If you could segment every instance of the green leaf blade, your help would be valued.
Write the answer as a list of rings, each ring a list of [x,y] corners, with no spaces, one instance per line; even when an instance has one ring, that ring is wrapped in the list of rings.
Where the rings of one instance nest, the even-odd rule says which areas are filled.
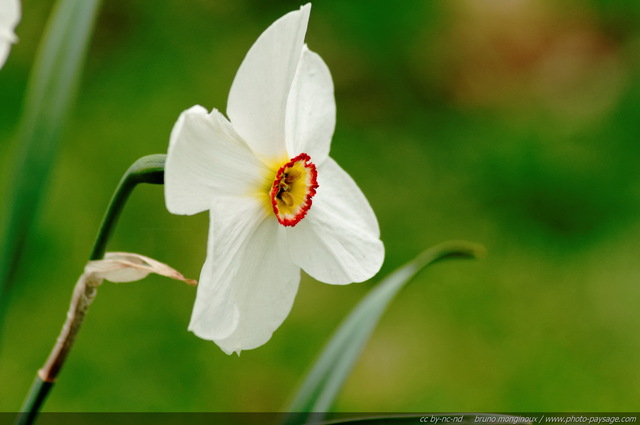
[[[376,326],[381,316],[395,295],[412,280],[415,275],[427,266],[448,258],[480,258],[486,253],[482,246],[464,241],[455,241],[440,244],[427,250],[410,262],[395,271],[374,288],[353,310],[340,326],[328,343],[313,367],[287,410],[293,413],[285,418],[285,425],[291,425],[320,420],[323,413],[329,410],[339,391]]]
[[[14,162],[12,177],[9,181],[14,182],[4,203],[7,207],[5,224],[0,242],[0,313],[5,302],[9,287],[21,254],[26,236],[34,220],[46,186],[55,158],[63,128],[73,104],[91,34],[101,0],[60,0],[55,6],[43,35],[28,84],[24,109],[21,119],[18,137],[18,148]]]

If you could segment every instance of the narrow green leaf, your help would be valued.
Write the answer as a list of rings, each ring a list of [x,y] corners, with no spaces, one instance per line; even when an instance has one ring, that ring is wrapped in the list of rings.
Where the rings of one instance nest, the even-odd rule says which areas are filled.
[[[2,205],[7,207],[5,225],[0,242],[0,318],[12,278],[19,260],[26,237],[47,186],[47,182],[56,154],[63,127],[73,103],[87,48],[100,1],[96,0],[59,0],[52,12],[42,38],[28,84],[25,105],[19,129],[17,154],[13,162],[15,167],[9,180],[12,186]]]
[[[323,413],[313,414],[313,412],[328,412],[344,382],[373,331],[380,317],[394,296],[420,271],[427,266],[444,259],[453,258],[478,258],[484,254],[484,248],[476,244],[462,241],[441,243],[425,251],[412,261],[397,270],[387,277],[362,300],[339,327],[312,368],[287,411],[293,413],[286,418],[285,425],[306,423],[309,419],[318,420]]]

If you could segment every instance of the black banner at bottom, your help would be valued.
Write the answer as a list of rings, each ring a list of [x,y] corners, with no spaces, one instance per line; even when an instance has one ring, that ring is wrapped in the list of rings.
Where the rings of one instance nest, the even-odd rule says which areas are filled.
[[[567,412],[501,413],[419,413],[329,413],[325,414],[315,413],[311,418],[308,414],[286,413],[233,413],[227,412],[205,413],[45,413],[40,414],[34,424],[39,425],[108,425],[113,424],[124,425],[279,425],[284,423],[301,425],[338,424],[369,425],[406,424],[455,425],[459,424],[470,425],[573,425],[613,425],[640,424],[640,413]],[[19,413],[0,413],[0,425],[13,425],[18,420]]]

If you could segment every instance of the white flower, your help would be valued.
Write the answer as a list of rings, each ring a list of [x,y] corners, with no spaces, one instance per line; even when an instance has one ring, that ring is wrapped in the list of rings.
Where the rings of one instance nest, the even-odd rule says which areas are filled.
[[[335,285],[368,280],[379,270],[384,256],[377,220],[368,202],[353,180],[328,155],[335,124],[335,103],[331,74],[322,59],[303,44],[310,12],[309,4],[276,20],[255,42],[238,70],[229,94],[227,110],[229,121],[216,109],[209,113],[202,106],[194,106],[181,114],[172,131],[165,169],[165,196],[168,210],[175,214],[193,214],[210,209],[210,228],[207,256],[201,275],[189,329],[202,338],[214,341],[228,354],[258,347],[267,342],[289,313],[299,284],[301,268],[317,280]]]
[[[19,0],[0,0],[0,68],[2,68],[7,58],[12,44],[17,42],[17,38],[14,32],[14,30],[20,20],[21,11]]]

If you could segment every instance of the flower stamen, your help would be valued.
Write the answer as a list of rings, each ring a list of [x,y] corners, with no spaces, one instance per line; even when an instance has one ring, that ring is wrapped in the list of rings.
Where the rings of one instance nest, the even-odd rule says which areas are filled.
[[[280,167],[274,179],[270,194],[273,210],[280,224],[293,227],[301,220],[305,217],[312,204],[312,198],[315,194],[318,187],[317,180],[317,171],[315,165],[311,161],[309,155],[302,153]]]

